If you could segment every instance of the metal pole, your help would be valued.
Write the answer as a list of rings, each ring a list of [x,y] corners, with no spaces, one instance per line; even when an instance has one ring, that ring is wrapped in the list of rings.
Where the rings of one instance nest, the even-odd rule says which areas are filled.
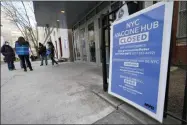
[[[72,43],[73,55],[73,62],[75,62],[75,60],[76,60],[74,46],[75,48],[74,43],[74,28],[72,28]]]
[[[109,27],[107,30],[108,30],[108,51],[110,55],[110,34],[111,36],[110,32],[111,28],[110,30],[110,26]],[[110,21],[110,17],[108,16],[107,20],[107,24],[110,25]]]
[[[184,120],[187,120],[187,70],[186,73],[186,77],[185,84],[184,97],[183,109],[182,118]],[[183,120],[182,125],[183,124],[186,124]]]
[[[173,48],[173,38],[172,40],[173,33],[174,35],[172,28],[173,30],[173,22],[172,24],[171,31],[170,42],[171,40],[170,44],[169,57],[168,68],[167,75],[166,88],[165,101],[164,108],[164,116],[162,117],[167,118],[167,113],[165,113],[166,112],[168,111],[168,102],[169,90],[169,86],[170,72],[171,61],[173,50],[172,52]],[[173,15],[172,16],[173,18]]]
[[[105,19],[104,15],[101,15],[100,20],[101,18],[100,22],[101,20],[100,25],[101,23],[101,41],[102,55],[102,65],[103,79],[103,89],[106,93],[108,90],[107,75],[106,58],[106,54],[105,41],[105,35],[104,37],[105,33],[105,30],[103,26],[104,26],[103,20]]]
[[[173,48],[172,43],[172,32],[171,34],[171,40],[169,53],[169,57],[168,68],[167,75],[166,88],[165,101],[164,107],[164,118],[168,117],[167,116],[167,113],[165,113],[166,112],[168,111],[168,103],[169,89],[170,75],[170,68],[171,64],[172,52],[172,46]]]

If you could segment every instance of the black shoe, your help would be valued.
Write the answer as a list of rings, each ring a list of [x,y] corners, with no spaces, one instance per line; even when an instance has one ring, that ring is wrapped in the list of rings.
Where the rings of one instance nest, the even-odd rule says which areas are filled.
[[[39,66],[43,66],[43,64],[42,64]]]
[[[33,69],[30,69],[30,71],[33,71]]]
[[[25,70],[24,68],[24,72],[27,72],[26,68]]]

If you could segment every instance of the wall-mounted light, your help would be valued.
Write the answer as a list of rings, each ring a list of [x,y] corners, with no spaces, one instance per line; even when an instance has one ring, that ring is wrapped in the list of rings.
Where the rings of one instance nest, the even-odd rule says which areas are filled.
[[[62,10],[61,13],[65,13],[66,12]]]
[[[57,20],[58,23],[60,20]]]

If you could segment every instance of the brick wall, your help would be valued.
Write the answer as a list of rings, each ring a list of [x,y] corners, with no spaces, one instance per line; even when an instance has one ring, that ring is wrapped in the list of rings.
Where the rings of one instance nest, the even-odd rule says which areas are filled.
[[[176,64],[174,65],[178,64],[187,65],[187,39],[177,39],[176,37],[178,25],[178,19],[179,1],[175,1],[174,4],[173,18],[172,27],[172,34],[171,38],[172,42],[172,56],[171,58],[172,64]]]
[[[187,65],[187,44],[186,43],[187,39],[182,39],[184,40],[177,40],[176,51],[176,56],[174,60],[174,64]]]

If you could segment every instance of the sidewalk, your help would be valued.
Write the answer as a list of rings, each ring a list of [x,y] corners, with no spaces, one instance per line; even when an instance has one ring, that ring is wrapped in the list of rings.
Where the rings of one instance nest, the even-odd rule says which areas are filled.
[[[93,90],[93,92],[99,96],[99,97],[103,99],[107,102],[111,104],[117,111],[116,111],[113,113],[112,113],[106,117],[96,122],[95,124],[123,124],[128,121],[129,121],[129,124],[160,124],[160,123],[150,117],[146,114],[143,113],[137,109],[130,105],[129,105],[123,101],[118,99],[118,98],[112,96],[102,90]],[[181,122],[169,116],[163,120],[163,124],[181,124]],[[178,68],[176,67],[171,67],[170,70],[172,74],[173,75],[173,71],[175,73]],[[173,80],[175,79],[175,81],[179,77],[173,79],[173,77],[172,75],[170,82],[171,80],[171,84],[175,84]],[[113,118],[114,116],[116,119],[115,121]],[[123,115],[123,119],[121,118]],[[179,106],[177,109],[180,108]],[[178,70],[181,71],[181,69]],[[176,77],[176,75],[174,76]],[[125,119],[127,120],[124,120]]]
[[[34,62],[33,67],[34,71],[25,73],[20,68],[19,63],[16,63],[16,71],[9,72],[5,64],[1,65],[1,124],[9,124],[13,123],[22,124],[52,124],[108,124],[150,124],[159,123],[122,101],[116,98],[111,96],[107,93],[102,91],[102,68],[94,66],[89,64],[83,63],[72,63],[66,62],[62,63],[58,66],[52,66],[50,63],[48,66],[44,66],[40,67],[40,62]],[[166,119],[165,123],[176,123],[175,120],[171,121],[171,119]]]
[[[160,124],[160,123],[150,117],[146,114],[143,113],[137,109],[130,105],[129,105],[123,101],[120,100],[112,96],[105,92],[101,91],[99,92],[94,90],[95,94],[96,94],[101,98],[113,106],[116,110],[116,111],[112,113],[108,116],[102,119],[101,119],[94,124],[123,124],[128,122],[128,124]],[[180,124],[180,122],[175,119],[168,116],[163,122],[165,124]],[[111,117],[115,117],[117,118],[116,120],[112,120]],[[123,119],[119,118],[122,117],[123,117]],[[119,115],[120,113],[120,117]]]
[[[20,124],[52,124],[91,124],[106,116],[116,109],[96,95],[90,90],[99,88],[103,87],[102,86],[101,68],[100,68],[82,63],[62,63],[58,66],[53,66],[50,64],[47,66],[39,67],[40,62],[34,62],[33,67],[34,71],[23,72],[20,68],[19,63],[16,63],[16,71],[9,72],[6,65],[1,65],[1,124],[9,124],[13,123]]]

